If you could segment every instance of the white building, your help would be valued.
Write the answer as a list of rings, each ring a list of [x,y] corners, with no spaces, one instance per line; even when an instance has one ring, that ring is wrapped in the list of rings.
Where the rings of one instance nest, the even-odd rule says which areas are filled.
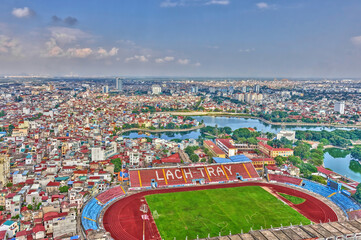
[[[110,86],[107,85],[103,86],[102,91],[104,93],[108,93],[109,91],[109,87]]]
[[[122,79],[118,78],[116,78],[116,88],[118,91],[122,91]]]
[[[344,114],[345,112],[345,102],[336,102],[334,107],[334,111],[340,113],[340,114]]]
[[[129,155],[129,161],[130,165],[139,165],[141,153],[137,152],[130,152]]]
[[[297,141],[296,140],[295,135],[295,131],[282,130],[278,133],[277,134],[277,139],[279,140],[283,137],[284,137],[289,140],[293,142]]]
[[[104,152],[101,147],[93,147],[91,150],[92,161],[94,162],[95,161],[100,161],[105,160],[104,156]]]
[[[162,90],[161,87],[162,86],[156,85],[152,85],[152,94],[160,94]]]
[[[92,161],[100,161],[105,160],[111,156],[117,153],[117,144],[114,142],[110,142],[103,150],[103,147],[94,147],[91,149]]]

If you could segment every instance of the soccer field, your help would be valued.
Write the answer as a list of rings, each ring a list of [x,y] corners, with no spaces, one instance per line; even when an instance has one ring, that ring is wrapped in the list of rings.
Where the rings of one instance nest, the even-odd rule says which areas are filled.
[[[292,224],[310,224],[310,220],[305,217],[292,208],[275,197],[259,186],[247,186],[241,187],[216,189],[148,195],[146,199],[152,213],[157,212],[158,217],[154,218],[162,239],[174,239],[174,236],[178,240],[187,238],[191,239],[207,237],[209,232],[211,237],[222,235],[234,234],[249,231],[252,226],[253,230],[257,229],[274,227],[285,226]]]

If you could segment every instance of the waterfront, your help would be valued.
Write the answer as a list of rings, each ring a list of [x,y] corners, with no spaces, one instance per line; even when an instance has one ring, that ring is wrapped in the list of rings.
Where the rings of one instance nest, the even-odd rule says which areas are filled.
[[[257,129],[257,130],[265,133],[266,132],[278,133],[282,128],[282,126],[276,125],[268,124],[258,119],[237,117],[225,117],[203,116],[193,116],[193,118],[200,122],[203,120],[205,126],[213,126],[217,125],[219,127],[229,127],[233,130],[240,128],[247,128],[249,127]],[[160,138],[168,140],[175,139],[182,139],[182,140],[191,138],[196,139],[201,135],[199,129],[187,132],[179,132],[171,133],[173,132],[161,133],[153,133],[149,135],[143,134],[138,134],[138,132],[123,133],[123,137],[136,138],[146,137],[153,138]],[[306,130],[321,131],[323,130],[330,131],[337,129],[333,127],[301,126],[285,126],[285,129],[290,130]],[[351,128],[337,128],[338,129],[351,130]]]
[[[225,117],[203,116],[194,116],[193,118],[200,122],[203,119],[205,126],[213,126],[218,125],[218,127],[224,127],[228,126],[234,130],[240,128],[244,128],[249,127],[257,129],[258,131],[267,132],[278,133],[282,128],[282,126],[278,125],[269,124],[262,121],[258,119],[251,118],[235,117]],[[331,131],[337,129],[334,127],[327,127],[321,126],[323,127],[313,126],[293,126],[287,125],[283,127],[288,130],[304,130],[323,131],[321,130]],[[339,129],[350,130],[353,128],[336,128]]]
[[[324,155],[324,166],[339,174],[343,175],[356,181],[361,182],[361,173],[353,171],[349,168],[350,162],[350,161],[354,159],[352,158],[350,153],[345,156],[339,157],[333,156],[332,157],[330,153],[326,152]]]
[[[235,117],[224,117],[202,116],[195,116],[193,118],[200,122],[203,120],[204,124],[207,126],[230,127],[233,130],[240,128],[251,127],[263,132],[269,132],[276,133],[280,131],[283,127],[276,125],[272,125],[265,123],[258,119]],[[349,168],[349,164],[352,159],[351,154],[345,154],[342,156],[331,156],[331,154],[325,151],[324,158],[324,166],[331,169],[336,172],[342,175],[345,175],[353,180],[361,182],[361,173],[354,172]],[[159,138],[167,140],[178,139],[182,140],[189,139],[197,139],[201,135],[199,129],[191,131],[185,132],[168,132],[147,134],[140,134],[137,132],[131,132],[122,134],[124,137],[133,138],[150,137],[148,138]],[[290,130],[309,130],[320,131],[324,130],[329,131],[336,130],[332,127],[321,127],[299,126],[285,126],[285,129]],[[350,130],[350,128],[342,128],[346,130]]]

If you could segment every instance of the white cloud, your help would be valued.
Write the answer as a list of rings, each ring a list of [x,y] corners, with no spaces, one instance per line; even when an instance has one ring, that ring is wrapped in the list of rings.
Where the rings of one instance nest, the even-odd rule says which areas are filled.
[[[113,57],[117,55],[119,49],[115,47],[112,48],[108,51],[102,47],[100,47],[96,50],[93,49],[88,47],[82,48],[77,47],[63,48],[58,45],[55,39],[51,38],[47,43],[46,41],[46,49],[47,49],[45,54],[43,54],[43,57],[60,57],[77,58],[81,58],[94,57],[99,59],[100,58]]]
[[[207,2],[206,1],[205,5],[227,5],[231,2],[228,0],[211,0]]]
[[[50,32],[51,36],[57,43],[58,44],[63,45],[75,42],[75,41],[82,40],[91,39],[92,37],[91,35],[79,29],[74,28],[62,27],[52,27],[48,29]]]
[[[114,47],[108,51],[107,52],[104,48],[100,47],[96,53],[97,53],[98,57],[111,57],[117,55],[118,53],[119,48],[116,48]]]
[[[202,63],[198,62],[193,65],[197,67],[201,66],[201,64]]]
[[[22,55],[22,51],[21,47],[19,43],[16,39],[9,37],[5,35],[0,35],[0,55],[7,55],[20,56]]]
[[[361,46],[361,36],[354,36],[356,37],[352,37],[351,40],[351,41],[354,45]]]
[[[166,0],[164,1],[160,4],[160,7],[167,7],[165,8],[169,7],[173,7],[180,6],[183,4],[180,2],[168,0]]]
[[[79,58],[85,58],[89,56],[93,53],[93,50],[90,48],[70,48],[66,51],[66,55],[70,57]]]
[[[139,61],[140,62],[148,62],[149,54],[148,56],[140,55],[134,55],[133,57],[129,57],[125,59],[125,62]]]
[[[260,2],[255,5],[260,9],[267,9],[271,7],[267,4],[268,3],[263,2]]]
[[[14,8],[12,12],[13,15],[18,18],[24,18],[28,17],[35,16],[35,12],[31,9],[27,7],[23,7],[25,8]]]
[[[167,56],[163,58],[159,58],[155,59],[156,64],[157,63],[161,63],[174,61],[175,58],[171,56]]]
[[[179,59],[178,62],[180,64],[185,65],[189,64],[190,60],[188,59]]]

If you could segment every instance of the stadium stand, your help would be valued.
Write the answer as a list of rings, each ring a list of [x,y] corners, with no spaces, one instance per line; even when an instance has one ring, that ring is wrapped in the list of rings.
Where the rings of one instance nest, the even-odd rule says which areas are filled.
[[[180,167],[156,168],[137,169],[129,170],[131,188],[169,187],[182,186],[200,183],[212,183],[233,181],[240,180],[252,180],[259,179],[259,175],[254,168],[250,160],[248,161],[250,162],[234,163],[216,164]]]
[[[267,176],[269,181],[273,181],[285,183],[290,183],[296,185],[300,185],[302,183],[302,179],[298,178],[291,177],[289,176],[277,174],[268,174]]]
[[[118,186],[113,188],[106,190],[108,191],[103,192],[96,197],[91,199],[83,208],[81,221],[85,231],[92,229],[93,230],[97,230],[98,228],[97,220],[103,208],[113,201],[117,199],[119,197],[125,195],[125,191],[124,190],[121,186]]]
[[[295,178],[290,176],[273,174],[268,174],[268,180],[273,181],[280,182],[299,187],[306,189],[312,192],[316,193],[329,199],[342,209],[345,214],[349,216],[348,212],[352,212],[361,209],[360,205],[358,204],[349,197],[342,193],[330,187],[308,180]]]

